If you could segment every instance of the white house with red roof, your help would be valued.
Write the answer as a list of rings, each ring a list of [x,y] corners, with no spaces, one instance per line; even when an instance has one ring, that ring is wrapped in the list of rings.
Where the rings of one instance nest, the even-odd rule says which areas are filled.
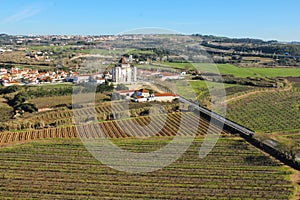
[[[141,90],[126,90],[116,91],[122,96],[131,97],[131,100],[135,102],[147,102],[151,101],[166,102],[171,102],[174,100],[179,98],[176,94],[170,93],[158,93],[150,94],[149,90],[143,89],[139,89]]]
[[[0,68],[0,75],[5,74],[9,73],[8,72],[5,68]]]

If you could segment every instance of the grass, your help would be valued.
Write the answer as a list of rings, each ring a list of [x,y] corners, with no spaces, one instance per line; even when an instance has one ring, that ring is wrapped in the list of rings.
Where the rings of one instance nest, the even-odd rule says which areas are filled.
[[[224,91],[227,99],[238,95],[243,94],[249,91],[253,91],[257,89],[258,88],[248,86],[232,84],[226,84],[214,82],[207,82],[203,80],[192,80],[194,81],[189,81],[181,83],[176,85],[176,93],[186,98],[194,100],[198,100],[201,105],[209,107],[211,95],[212,95],[217,98],[221,97],[222,99],[224,93]]]
[[[46,97],[42,97],[36,98],[29,100],[29,102],[35,104],[35,105],[38,109],[45,108],[49,108],[58,105],[62,104],[71,105],[72,103],[72,96],[70,95],[66,95],[68,96],[60,96]]]
[[[29,46],[30,51],[31,50],[38,51],[46,50],[47,51],[51,50],[49,51],[55,51],[68,50],[72,48],[72,46],[70,45],[67,45],[63,46]]]
[[[29,143],[0,149],[0,198],[5,199],[10,198],[19,199],[23,198],[30,199],[105,199],[228,199],[288,199],[293,193],[293,188],[290,178],[291,172],[280,163],[268,157],[248,144],[240,138],[229,138],[221,138],[207,158],[199,159],[198,154],[203,138],[197,138],[186,152],[176,161],[167,167],[154,172],[135,174],[117,171],[106,166],[94,158],[90,154],[81,143],[79,139],[58,139]],[[117,146],[137,152],[143,152],[161,147],[168,143],[171,138],[166,137],[162,138],[152,138],[144,141],[133,139],[118,139],[112,140]]]
[[[130,51],[126,54],[130,54],[128,55],[133,54],[147,54],[154,55],[155,53],[151,50],[141,50],[135,49]]]
[[[194,81],[189,81],[190,85],[195,89],[200,88],[207,88],[209,83],[209,87],[215,88],[213,87],[221,88],[219,87],[227,88],[234,87],[238,85],[232,84],[220,83],[214,82],[210,82],[202,80],[196,80]]]
[[[208,72],[224,74],[229,74],[233,75],[237,77],[276,77],[280,76],[284,77],[291,76],[300,76],[300,68],[250,68],[252,67],[247,68],[243,68],[235,66],[231,64],[222,64],[200,63],[173,63],[163,62],[162,65],[164,67],[168,67],[179,69],[197,69],[201,72]]]
[[[68,105],[72,105],[72,95],[66,95],[64,96],[58,96],[46,97],[42,97],[31,99],[30,98],[29,102],[34,104],[38,107],[36,108],[48,108],[53,107],[57,105],[65,104]],[[103,102],[104,99],[109,97],[107,95],[99,93],[95,93],[95,101],[94,103],[99,103]],[[94,102],[90,102],[92,103]]]
[[[11,118],[11,116],[13,112],[13,108],[9,106],[5,101],[4,103],[5,99],[1,98],[0,99],[0,116],[1,114],[0,122],[2,122],[9,121]]]

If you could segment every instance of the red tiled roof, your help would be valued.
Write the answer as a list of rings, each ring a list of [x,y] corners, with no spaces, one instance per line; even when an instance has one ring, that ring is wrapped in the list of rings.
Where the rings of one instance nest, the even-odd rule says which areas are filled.
[[[143,93],[149,93],[149,91],[145,89],[139,89],[141,90],[137,90]]]
[[[176,97],[177,95],[176,94],[168,93],[155,93],[154,96],[157,97],[170,96]]]
[[[120,59],[119,63],[123,64],[127,64],[126,59],[124,57]]]
[[[15,81],[11,81],[7,82],[7,84],[19,84],[19,82]]]
[[[126,93],[129,92],[127,93],[131,92],[135,92],[137,90],[120,90],[115,92],[122,93]]]

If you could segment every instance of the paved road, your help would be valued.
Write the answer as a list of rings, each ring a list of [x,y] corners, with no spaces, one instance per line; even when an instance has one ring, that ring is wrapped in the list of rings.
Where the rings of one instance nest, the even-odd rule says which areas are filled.
[[[249,136],[253,136],[255,133],[255,132],[240,125],[220,115],[209,110],[205,108],[200,106],[197,104],[186,99],[182,97],[180,97],[179,100],[184,103],[186,103],[193,106],[196,109],[202,113],[203,113],[218,121],[219,121],[225,125],[226,125],[240,132]]]

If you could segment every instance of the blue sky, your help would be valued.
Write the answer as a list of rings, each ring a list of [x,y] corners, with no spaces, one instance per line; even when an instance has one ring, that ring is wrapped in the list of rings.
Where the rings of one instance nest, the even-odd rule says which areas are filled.
[[[300,4],[300,0],[206,0],[184,0],[180,1],[172,0],[150,0],[146,1],[140,0],[125,1],[117,0],[104,1],[98,0],[86,0],[82,1],[70,0],[2,0],[0,8],[0,33],[15,34],[67,34],[86,35],[115,34],[125,31],[137,28],[150,27],[157,27],[171,29],[181,33],[190,34],[197,33],[233,37],[246,37],[266,39],[267,40],[276,39],[280,41],[300,41],[300,16],[299,12]]]

